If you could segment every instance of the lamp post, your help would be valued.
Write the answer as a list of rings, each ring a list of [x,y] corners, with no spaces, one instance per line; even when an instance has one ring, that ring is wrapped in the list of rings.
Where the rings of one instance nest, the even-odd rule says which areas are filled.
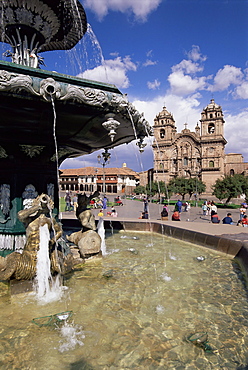
[[[104,149],[106,150],[101,154],[103,155],[99,154],[97,157],[98,161],[98,163],[102,165],[103,169],[103,195],[105,196],[106,191],[105,176],[105,167],[107,163],[108,165],[110,158],[111,154],[108,151],[108,149]]]
[[[197,182],[198,178],[202,171],[201,169],[199,172],[198,170],[198,173],[196,175],[196,207],[198,207],[198,195]]]

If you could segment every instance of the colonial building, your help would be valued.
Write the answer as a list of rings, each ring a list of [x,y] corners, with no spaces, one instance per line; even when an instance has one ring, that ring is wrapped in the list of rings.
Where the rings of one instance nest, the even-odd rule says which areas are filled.
[[[178,134],[173,115],[167,111],[165,107],[154,119],[154,141],[153,145],[154,161],[154,181],[164,181],[167,183],[172,179],[176,177],[197,177],[206,184],[206,193],[211,195],[213,186],[217,179],[222,177],[226,174],[243,173],[247,172],[248,164],[244,162],[241,154],[224,154],[225,146],[227,142],[224,136],[224,118],[221,106],[215,103],[213,98],[208,106],[201,112],[200,127],[197,122],[194,132],[190,131],[185,123],[185,128]]]
[[[106,193],[112,193],[121,194],[119,193],[131,194],[136,186],[139,184],[139,178],[138,174],[134,171],[128,168],[127,168],[124,163],[122,168],[106,168],[88,167],[76,169],[66,169],[60,170],[60,190],[64,191],[64,190],[84,192],[88,192],[92,193],[97,190],[102,194],[104,191],[104,186]]]

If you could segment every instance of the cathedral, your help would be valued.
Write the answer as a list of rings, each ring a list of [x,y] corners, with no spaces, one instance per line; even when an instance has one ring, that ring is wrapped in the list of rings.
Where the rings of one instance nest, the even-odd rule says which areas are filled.
[[[215,103],[213,98],[210,102],[203,110],[201,114],[200,125],[197,123],[194,131],[190,131],[185,123],[185,128],[179,133],[177,133],[177,128],[172,114],[167,111],[165,107],[154,119],[154,141],[153,145],[154,163],[154,170],[153,175],[154,181],[164,181],[167,183],[172,179],[176,177],[197,178],[206,184],[206,195],[212,195],[212,187],[217,179],[221,178],[225,175],[231,175],[238,173],[248,174],[248,163],[244,163],[242,154],[231,153],[225,155],[225,146],[227,142],[224,136],[224,118],[221,106]]]

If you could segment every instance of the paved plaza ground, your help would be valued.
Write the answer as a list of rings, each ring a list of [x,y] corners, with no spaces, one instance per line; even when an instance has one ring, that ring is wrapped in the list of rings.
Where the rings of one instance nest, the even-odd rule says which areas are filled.
[[[193,207],[187,212],[182,211],[181,216],[181,221],[179,222],[171,221],[171,216],[173,212],[174,206],[169,206],[169,216],[168,221],[161,221],[160,213],[161,213],[163,207],[161,204],[149,203],[149,220],[140,220],[139,218],[144,209],[143,201],[123,199],[123,206],[119,206],[115,207],[118,214],[117,220],[123,221],[128,220],[143,222],[158,221],[184,229],[201,232],[206,234],[215,235],[224,235],[239,240],[248,241],[248,228],[236,226],[239,219],[239,209],[234,209],[230,210],[218,208],[218,214],[221,220],[226,216],[227,212],[231,212],[234,223],[234,225],[212,224],[210,220],[210,216],[203,216],[203,213],[200,207]],[[76,218],[75,214],[72,210],[71,212],[62,212],[62,219],[67,219]],[[97,221],[99,209],[93,209],[92,211]],[[105,210],[104,219],[109,219],[110,217]],[[114,201],[114,196],[108,196],[109,201]],[[109,211],[112,209],[108,207],[108,209]]]

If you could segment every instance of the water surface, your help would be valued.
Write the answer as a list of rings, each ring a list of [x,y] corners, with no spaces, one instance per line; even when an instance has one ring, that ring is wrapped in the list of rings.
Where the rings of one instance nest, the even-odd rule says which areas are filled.
[[[120,232],[106,238],[106,254],[103,258],[91,262],[66,277],[65,282],[66,289],[61,300],[45,304],[39,304],[33,296],[25,294],[9,297],[2,286],[2,296],[0,300],[1,317],[0,366],[5,369],[90,369],[94,370],[151,369],[203,369],[244,369],[247,362],[247,336],[248,310],[247,295],[242,282],[234,270],[231,259],[206,249],[170,238],[154,234]],[[73,318],[59,328],[54,325],[42,327],[33,324],[32,319],[59,313],[68,310],[73,310]],[[187,341],[188,336],[197,332],[207,332],[209,345],[214,349],[215,353],[209,353]],[[196,260],[201,256],[205,257],[203,261]]]

